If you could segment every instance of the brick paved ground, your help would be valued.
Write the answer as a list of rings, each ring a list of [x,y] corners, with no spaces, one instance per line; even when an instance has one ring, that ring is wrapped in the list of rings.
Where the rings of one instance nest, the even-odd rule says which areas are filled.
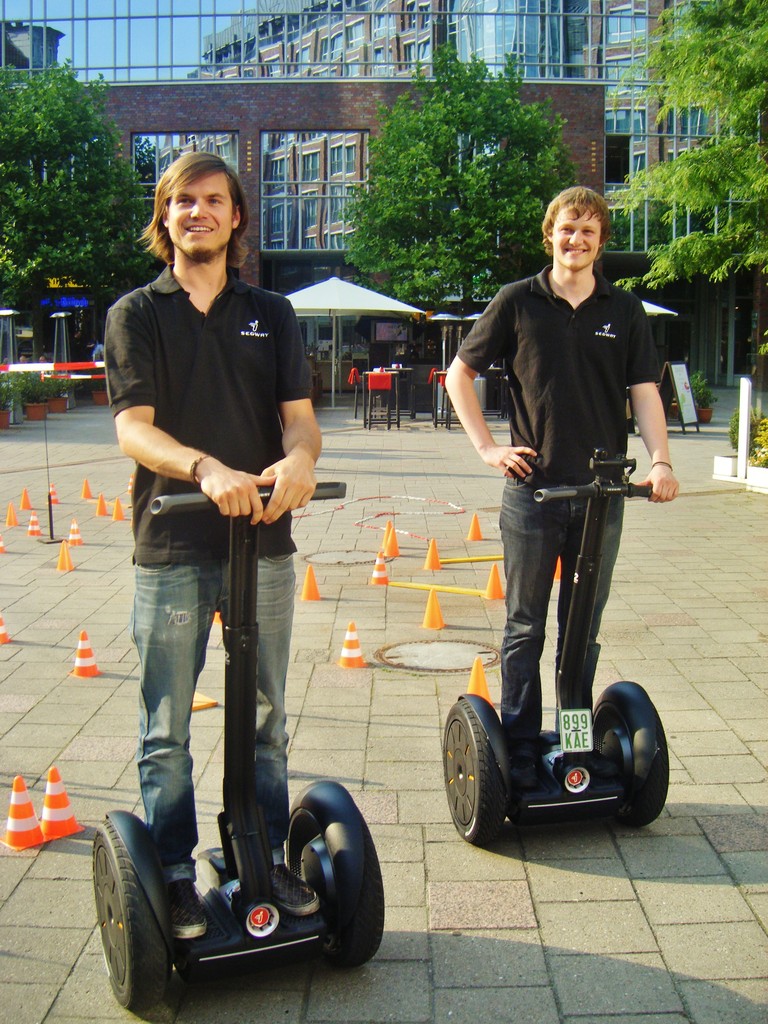
[[[383,867],[387,907],[386,933],[378,956],[361,970],[340,973],[320,961],[241,980],[188,987],[175,978],[152,1020],[194,1024],[233,1022],[525,1022],[529,1024],[763,1024],[768,1018],[768,834],[767,737],[768,497],[711,479],[713,454],[728,454],[727,423],[737,392],[721,392],[714,422],[699,433],[672,431],[672,454],[685,494],[669,507],[630,502],[613,596],[605,617],[599,683],[634,677],[648,689],[664,720],[671,753],[671,784],[666,810],[654,824],[636,832],[612,822],[505,830],[487,851],[464,845],[451,824],[442,781],[441,735],[446,712],[468,683],[468,671],[415,671],[387,666],[381,649],[410,643],[439,652],[446,643],[499,646],[504,602],[440,593],[445,630],[424,630],[426,592],[368,584],[387,519],[395,523],[401,555],[387,563],[389,580],[485,588],[490,563],[451,564],[434,573],[423,569],[429,539],[435,539],[442,558],[500,552],[496,523],[502,482],[480,463],[462,432],[404,420],[401,430],[364,430],[348,408],[319,411],[326,442],[319,476],[348,482],[347,502],[312,506],[296,523],[298,591],[311,561],[323,600],[298,603],[289,683],[291,791],[316,777],[335,777],[353,791],[371,827]],[[130,524],[95,515],[96,503],[80,498],[84,480],[112,506],[118,496],[129,514],[129,465],[116,448],[109,410],[84,406],[41,424],[26,423],[0,435],[0,512],[13,501],[20,526],[0,529],[6,552],[0,555],[0,608],[11,642],[0,647],[0,783],[8,797],[14,775],[23,774],[39,816],[49,767],[57,764],[83,833],[30,851],[0,855],[0,1022],[57,1024],[128,1019],[112,998],[94,925],[90,853],[93,829],[110,807],[135,808],[136,659],[127,628],[132,596]],[[203,845],[214,845],[222,762],[222,708],[194,714],[193,749]],[[57,571],[59,546],[27,536],[29,513],[18,510],[26,487],[47,538],[48,471],[61,502],[54,507],[54,538],[66,537],[76,516],[85,546],[72,549],[73,572]],[[70,676],[81,629],[86,629],[102,675],[89,680]],[[223,650],[215,633],[199,690],[222,699]],[[355,620],[367,669],[340,669],[337,665],[349,620]],[[484,541],[466,542],[471,513],[477,513]],[[487,671],[491,695],[499,699],[498,668]]]

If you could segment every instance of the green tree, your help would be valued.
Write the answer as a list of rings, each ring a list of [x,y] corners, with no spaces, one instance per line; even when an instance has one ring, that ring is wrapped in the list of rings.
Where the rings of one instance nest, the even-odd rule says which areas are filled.
[[[639,209],[647,201],[660,204],[667,227],[675,224],[680,237],[649,249],[651,265],[642,282],[653,287],[702,273],[716,282],[741,269],[768,268],[768,19],[764,0],[696,0],[668,8],[662,15],[646,60],[651,92],[658,103],[660,124],[692,111],[706,113],[712,135],[670,162],[660,162],[635,175],[618,201],[622,209]],[[685,218],[689,213],[697,229],[685,234]]]
[[[4,302],[32,310],[35,352],[42,346],[43,313],[41,303],[51,278],[74,281],[88,289],[97,301],[109,300],[148,276],[152,263],[136,242],[145,213],[141,188],[129,161],[119,154],[119,132],[105,114],[105,82],[81,83],[67,66],[59,66],[31,74],[11,68],[0,68],[0,287]]]
[[[368,184],[359,191],[351,210],[355,231],[349,247],[351,261],[366,274],[388,273],[390,290],[400,299],[439,308],[449,296],[458,295],[464,311],[476,300],[488,298],[501,285],[542,263],[540,225],[547,202],[574,177],[562,138],[561,122],[543,105],[520,102],[520,78],[510,58],[502,75],[494,78],[480,59],[462,63],[451,47],[442,47],[434,54],[434,78],[417,71],[411,92],[400,97],[392,107],[379,109],[380,134],[371,139]]]

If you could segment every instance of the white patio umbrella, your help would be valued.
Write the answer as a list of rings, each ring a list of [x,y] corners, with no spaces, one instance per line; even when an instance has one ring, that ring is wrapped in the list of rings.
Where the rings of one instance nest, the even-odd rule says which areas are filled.
[[[674,316],[678,315],[676,311],[671,310],[646,300],[642,300],[642,304],[645,311],[648,316],[659,316],[663,315]]]
[[[385,295],[336,277],[332,277],[324,281],[307,287],[287,295],[297,314],[305,316],[331,316],[333,325],[331,379],[331,405],[335,408],[335,388],[337,359],[338,317],[346,315],[385,315],[408,316],[423,313],[420,309]]]

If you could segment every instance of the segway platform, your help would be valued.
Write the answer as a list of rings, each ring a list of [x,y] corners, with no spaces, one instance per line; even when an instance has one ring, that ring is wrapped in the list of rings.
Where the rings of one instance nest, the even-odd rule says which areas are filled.
[[[564,733],[542,732],[539,737],[535,787],[523,789],[513,784],[510,760],[515,754],[492,704],[475,694],[462,694],[448,713],[443,740],[444,779],[449,808],[456,829],[467,842],[482,846],[494,840],[506,818],[520,826],[611,817],[630,825],[643,826],[658,818],[666,801],[669,773],[667,744],[662,723],[646,691],[636,682],[620,681],[607,686],[592,709],[579,708],[581,678],[595,601],[609,498],[649,497],[650,485],[632,485],[628,479],[636,464],[622,455],[610,460],[603,451],[597,451],[591,463],[596,475],[593,484],[537,491],[536,500],[587,498],[588,502],[556,687],[558,712],[564,723]],[[598,777],[590,767],[595,752],[607,770]],[[622,481],[615,482],[616,472],[621,471]]]
[[[226,649],[223,808],[218,818],[221,847],[203,851],[198,857],[200,888],[208,926],[204,936],[186,940],[174,938],[166,883],[159,855],[145,824],[137,816],[121,810],[110,811],[94,839],[93,870],[95,899],[106,966],[117,1002],[140,1015],[162,1000],[174,965],[188,982],[269,968],[324,955],[338,967],[358,967],[376,954],[384,931],[384,893],[378,856],[367,824],[346,788],[331,780],[313,782],[292,802],[285,850],[288,869],[311,885],[319,897],[320,911],[301,918],[279,910],[273,897],[270,872],[272,857],[262,808],[256,803],[254,779],[258,666],[258,625],[255,620],[259,532],[245,516],[230,519],[229,607],[223,635]],[[207,509],[211,504],[203,494],[186,494],[155,499],[151,508],[154,514]],[[346,485],[318,484],[314,498],[343,498]]]

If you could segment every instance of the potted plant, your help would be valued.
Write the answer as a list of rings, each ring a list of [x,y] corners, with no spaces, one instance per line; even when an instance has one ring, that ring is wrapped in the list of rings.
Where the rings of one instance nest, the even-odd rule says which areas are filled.
[[[0,373],[0,429],[9,429],[11,418],[11,412],[15,395],[12,376],[10,373]]]
[[[717,400],[704,374],[700,371],[695,371],[690,377],[691,392],[696,406],[699,421],[703,423],[710,423],[712,416],[713,403]]]
[[[768,493],[768,418],[760,418],[757,424],[753,440],[750,447],[747,472],[747,484]]]
[[[67,380],[57,377],[52,376],[43,380],[47,394],[46,399],[49,413],[64,413],[67,409]]]
[[[89,383],[90,387],[91,395],[94,404],[99,405],[108,405],[108,396],[106,388],[106,382],[104,378],[92,378]]]
[[[50,390],[47,382],[37,370],[14,373],[13,385],[16,398],[24,406],[24,414],[28,420],[43,420],[47,414],[47,400]]]

